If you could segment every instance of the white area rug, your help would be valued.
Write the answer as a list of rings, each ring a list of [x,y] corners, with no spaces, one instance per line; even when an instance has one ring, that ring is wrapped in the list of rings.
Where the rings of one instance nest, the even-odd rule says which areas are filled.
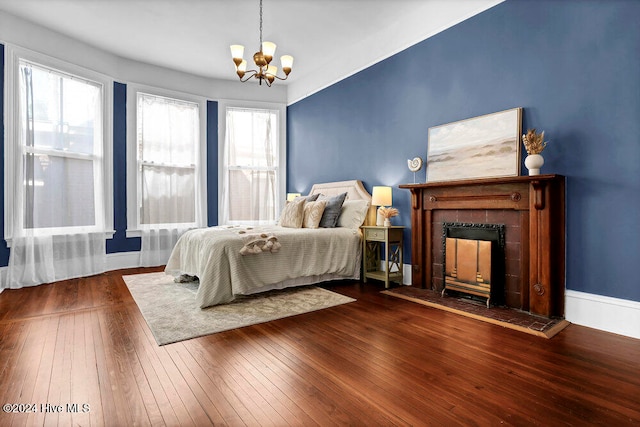
[[[175,283],[172,276],[160,272],[123,276],[124,280],[148,324],[158,344],[163,345],[210,334],[318,310],[354,301],[354,299],[314,286],[308,286],[272,291],[256,295],[239,297],[232,303],[201,309],[195,303],[198,282],[184,283]]]

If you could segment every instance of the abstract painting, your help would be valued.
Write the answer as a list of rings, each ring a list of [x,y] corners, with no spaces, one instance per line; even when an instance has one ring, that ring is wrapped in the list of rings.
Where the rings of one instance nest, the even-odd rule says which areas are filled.
[[[520,147],[522,112],[522,107],[507,110],[429,128],[428,135],[427,174],[427,182],[433,182],[511,176],[520,176]]]

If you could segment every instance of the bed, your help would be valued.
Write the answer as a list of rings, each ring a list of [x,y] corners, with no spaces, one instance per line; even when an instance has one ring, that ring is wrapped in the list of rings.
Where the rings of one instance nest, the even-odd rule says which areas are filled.
[[[334,228],[297,228],[290,226],[220,226],[190,230],[182,235],[175,246],[165,268],[165,272],[176,277],[196,277],[199,281],[196,301],[200,308],[231,302],[239,295],[248,295],[275,289],[319,283],[332,280],[359,279],[362,251],[360,225],[375,224],[375,207],[371,207],[371,197],[359,180],[327,183],[315,184],[307,197],[317,195],[324,200],[340,198],[341,194],[346,193]],[[284,210],[297,208],[293,202]],[[280,224],[285,224],[285,218],[280,218]],[[313,205],[305,201],[307,207]]]

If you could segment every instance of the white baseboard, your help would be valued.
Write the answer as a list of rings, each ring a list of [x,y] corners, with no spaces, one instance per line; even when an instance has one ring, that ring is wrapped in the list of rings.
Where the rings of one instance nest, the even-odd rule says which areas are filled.
[[[403,284],[406,285],[411,285],[412,273],[412,265],[404,264],[403,267]]]
[[[565,319],[572,323],[633,338],[640,339],[640,302],[620,299],[570,290],[565,290]],[[404,285],[411,285],[411,277],[412,265],[404,264],[403,270],[404,274],[403,281]]]
[[[106,256],[106,261],[107,271],[117,270],[121,269],[130,268],[135,268],[140,266],[140,254],[139,250],[134,252],[124,252],[108,254]]]
[[[580,292],[571,290],[565,290],[565,318],[572,323],[626,336],[640,339],[640,302],[633,301]]]

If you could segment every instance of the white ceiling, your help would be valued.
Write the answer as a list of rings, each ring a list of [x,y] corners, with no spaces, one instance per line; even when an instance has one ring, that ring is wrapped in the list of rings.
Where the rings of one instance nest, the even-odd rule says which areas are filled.
[[[229,44],[245,44],[245,59],[250,58],[259,45],[259,0],[0,0],[1,10],[122,57],[214,79],[237,79],[230,56]],[[263,39],[277,43],[276,58],[285,53],[295,57],[292,74],[287,81],[278,84],[288,84],[289,100],[296,100],[316,91],[503,1],[494,0],[263,0]]]

